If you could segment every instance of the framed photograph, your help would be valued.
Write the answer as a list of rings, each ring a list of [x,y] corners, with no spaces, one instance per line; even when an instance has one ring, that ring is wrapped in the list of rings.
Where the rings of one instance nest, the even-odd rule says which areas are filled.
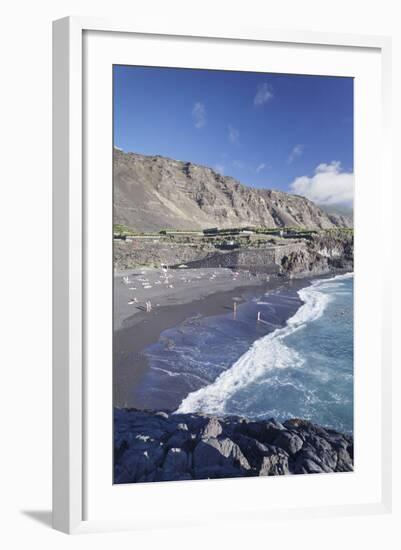
[[[389,287],[385,265],[391,251],[386,206],[391,195],[389,151],[390,43],[388,38],[258,30],[154,28],[76,17],[55,21],[53,51],[54,140],[53,341],[53,508],[54,527],[68,533],[89,531],[205,524],[217,515],[224,521],[266,521],[270,518],[383,513],[390,510],[391,470],[390,466],[391,364],[388,323]]]

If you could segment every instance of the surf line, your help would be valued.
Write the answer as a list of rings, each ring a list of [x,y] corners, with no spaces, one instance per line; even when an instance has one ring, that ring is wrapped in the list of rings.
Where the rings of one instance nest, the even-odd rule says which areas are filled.
[[[308,286],[297,291],[298,295],[303,303],[293,316],[289,318],[284,326],[276,329],[261,338],[255,340],[249,349],[229,368],[221,373],[213,382],[194,391],[189,393],[182,401],[175,413],[200,412],[205,412],[209,414],[221,414],[226,413],[226,404],[233,395],[253,382],[270,369],[303,365],[303,357],[294,349],[285,345],[285,338],[321,317],[329,301],[329,295],[319,291],[319,286],[323,284],[324,279],[318,279]]]

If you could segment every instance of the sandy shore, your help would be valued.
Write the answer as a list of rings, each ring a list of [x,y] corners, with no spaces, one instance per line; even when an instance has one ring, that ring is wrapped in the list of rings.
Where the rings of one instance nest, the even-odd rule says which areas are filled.
[[[148,367],[146,357],[142,352],[148,346],[157,341],[162,332],[195,315],[209,316],[223,314],[232,311],[234,301],[240,305],[255,296],[264,294],[267,290],[286,285],[304,286],[307,282],[288,281],[275,278],[268,281],[265,275],[257,277],[245,272],[236,274],[228,269],[193,269],[169,271],[168,283],[164,284],[164,275],[157,270],[139,270],[135,272],[117,273],[115,277],[115,297],[114,365],[113,382],[114,405],[118,407],[135,406],[134,389]],[[147,312],[143,309],[147,299],[152,302],[152,312]],[[154,283],[162,280],[161,284]],[[134,296],[138,300],[133,302]]]
[[[274,277],[268,278],[264,275],[256,276],[244,271],[236,273],[228,269],[195,269],[169,270],[166,276],[162,271],[153,269],[143,269],[115,274],[114,287],[115,307],[113,357],[113,402],[116,407],[141,407],[136,390],[148,369],[148,363],[144,350],[153,343],[157,342],[162,332],[178,325],[189,318],[199,315],[206,317],[233,312],[234,300],[238,305],[238,314],[252,298],[260,296],[273,289],[282,290],[285,296],[289,290],[295,292],[301,288],[310,284],[311,277],[290,280],[286,278]],[[281,321],[284,323],[291,312],[284,307]],[[145,304],[148,299],[152,304],[152,310],[146,313]],[[331,273],[317,278],[331,277]]]
[[[141,318],[139,314],[144,312],[146,302],[151,301],[153,311],[162,307],[186,304],[199,301],[208,296],[241,288],[252,287],[267,283],[268,276],[262,274],[254,275],[247,271],[235,272],[227,268],[183,269],[170,270],[166,273],[159,269],[143,269],[115,273],[114,284],[114,331],[136,324]]]
[[[142,351],[148,346],[158,340],[161,332],[178,324],[191,316],[199,314],[206,316],[222,314],[232,310],[234,301],[239,304],[260,291],[261,295],[270,283],[265,276],[257,277],[247,272],[234,272],[228,269],[188,269],[170,270],[166,273],[160,270],[143,268],[133,271],[115,273],[114,284],[114,356],[113,383],[114,405],[119,407],[136,405],[133,396],[135,387],[148,367],[146,358]],[[146,313],[145,304],[149,299],[152,305],[152,310]]]

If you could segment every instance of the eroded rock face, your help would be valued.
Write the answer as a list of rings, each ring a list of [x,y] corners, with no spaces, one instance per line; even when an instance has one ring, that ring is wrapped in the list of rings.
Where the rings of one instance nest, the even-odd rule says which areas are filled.
[[[205,438],[211,437],[215,438],[219,436],[222,432],[223,430],[221,425],[217,418],[213,417],[208,421],[208,422],[205,427],[202,431],[202,437]]]
[[[177,228],[234,227],[240,225],[255,225],[271,227],[300,227],[316,229],[351,226],[353,221],[343,216],[329,215],[304,197],[272,190],[251,188],[243,185],[231,177],[222,175],[207,167],[158,156],[148,156],[132,153],[127,153],[114,149],[114,215],[115,223],[125,224],[139,231],[159,231],[165,228]]]
[[[313,473],[348,472],[353,470],[353,437],[300,419],[290,419],[283,424],[272,419],[265,421],[249,421],[243,418],[233,417],[220,418],[199,414],[174,414],[162,411],[156,412],[127,409],[114,409],[114,483],[124,483],[255,476],[264,476]]]
[[[270,448],[266,454],[263,458],[259,472],[259,476],[285,475],[291,473],[289,466],[289,456],[286,452],[279,448],[275,447],[276,448]]]
[[[282,273],[294,276],[302,276],[306,274],[316,275],[329,272],[338,269],[353,271],[354,250],[353,233],[344,233],[336,231],[331,234],[321,234],[315,235],[308,241],[287,248],[288,250],[283,249],[280,259]]]
[[[192,268],[211,268],[224,267],[238,270],[245,269],[255,273],[266,273],[273,275],[299,276],[325,274],[339,269],[353,271],[353,236],[352,232],[335,231],[314,235],[307,239],[290,239],[273,246],[269,243],[255,247],[252,243],[233,251],[217,251],[213,244],[198,243],[194,242],[190,244],[158,242],[157,246],[152,242],[143,241],[140,243],[114,242],[114,261],[116,268],[123,270],[141,265],[158,266],[163,262],[173,267],[184,263]]]

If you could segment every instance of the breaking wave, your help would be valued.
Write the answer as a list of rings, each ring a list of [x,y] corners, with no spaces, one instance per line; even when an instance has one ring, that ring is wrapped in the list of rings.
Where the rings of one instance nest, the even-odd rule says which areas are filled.
[[[304,361],[302,355],[295,350],[285,344],[285,339],[292,334],[300,330],[321,317],[333,296],[324,292],[325,289],[335,287],[337,280],[341,287],[341,280],[353,277],[352,272],[329,279],[322,279],[314,281],[311,285],[298,291],[303,304],[284,326],[255,341],[252,345],[230,368],[219,375],[214,382],[196,391],[189,393],[183,400],[178,408],[176,413],[201,412],[215,414],[225,414],[226,403],[240,390],[259,380],[263,381],[263,376],[271,369],[302,368]]]

